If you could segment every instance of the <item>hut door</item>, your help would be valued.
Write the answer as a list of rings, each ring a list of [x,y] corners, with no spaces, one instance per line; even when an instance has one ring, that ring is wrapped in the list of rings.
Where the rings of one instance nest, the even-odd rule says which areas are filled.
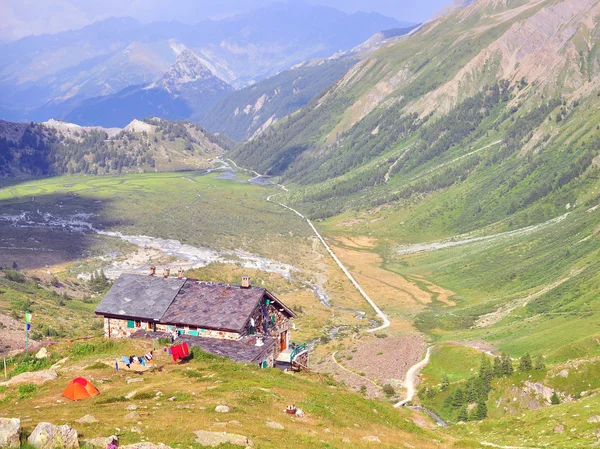
[[[280,334],[280,350],[283,351],[287,349],[287,331],[285,331]]]

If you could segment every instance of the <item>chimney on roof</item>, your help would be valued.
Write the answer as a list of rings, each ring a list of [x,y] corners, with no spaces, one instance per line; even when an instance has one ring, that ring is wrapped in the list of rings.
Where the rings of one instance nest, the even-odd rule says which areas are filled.
[[[242,279],[241,288],[249,288],[251,287],[251,283],[250,278],[249,276],[243,276]]]
[[[153,264],[150,268],[150,276],[154,276],[156,273],[156,268]]]
[[[184,274],[184,270],[181,268],[179,268],[177,273],[177,277],[178,279],[182,279]]]
[[[170,274],[170,270],[169,268],[165,268],[164,271],[164,275],[163,273],[164,278],[168,278]]]

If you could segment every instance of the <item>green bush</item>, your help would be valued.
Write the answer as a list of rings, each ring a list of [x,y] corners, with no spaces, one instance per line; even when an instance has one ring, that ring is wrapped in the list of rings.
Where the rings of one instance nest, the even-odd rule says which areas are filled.
[[[24,283],[27,281],[26,280],[25,276],[21,273],[17,271],[13,270],[7,270],[4,272],[6,278],[11,281],[19,283]]]
[[[142,392],[134,395],[132,399],[136,400],[140,400],[151,399],[155,397],[155,394],[151,392]]]
[[[387,384],[383,386],[383,391],[386,395],[391,396],[395,395],[395,390],[392,385],[388,384]]]
[[[123,396],[115,396],[111,397],[103,398],[97,401],[97,404],[108,404],[120,402],[126,402],[128,399]]]

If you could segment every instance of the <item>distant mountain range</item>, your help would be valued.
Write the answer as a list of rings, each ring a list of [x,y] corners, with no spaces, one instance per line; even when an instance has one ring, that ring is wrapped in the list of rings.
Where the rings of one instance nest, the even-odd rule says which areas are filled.
[[[188,49],[184,49],[179,55],[175,62],[163,76],[158,80],[143,86],[130,86],[113,95],[97,97],[83,101],[80,105],[66,115],[67,121],[84,125],[115,126],[123,126],[136,118],[142,118],[153,116],[176,120],[186,119],[195,114],[201,114],[216,101],[233,91],[232,87],[214,75],[201,61],[197,56]]]
[[[337,52],[346,51],[360,44],[379,31],[412,25],[375,13],[347,14],[332,8],[299,2],[285,2],[219,21],[207,20],[196,25],[168,22],[142,24],[131,18],[113,18],[98,22],[80,29],[51,35],[32,36],[0,45],[0,118],[17,121],[26,120],[42,121],[54,117],[77,117],[97,119],[95,113],[84,111],[82,107],[101,112],[117,111],[124,114],[121,125],[130,119],[122,108],[124,99],[133,104],[144,103],[143,111],[175,111],[166,115],[177,119],[186,115],[185,107],[193,102],[192,97],[206,99],[204,106],[218,100],[221,93],[249,85],[288,69],[301,62],[316,58],[328,57]],[[205,74],[192,81],[185,78],[188,69]],[[195,101],[194,114],[202,113]]]

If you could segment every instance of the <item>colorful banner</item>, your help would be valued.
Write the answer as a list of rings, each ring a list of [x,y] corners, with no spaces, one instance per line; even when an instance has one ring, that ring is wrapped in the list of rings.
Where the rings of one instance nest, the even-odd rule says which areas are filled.
[[[25,321],[27,324],[31,323],[32,314],[30,312],[26,312],[25,315]]]

